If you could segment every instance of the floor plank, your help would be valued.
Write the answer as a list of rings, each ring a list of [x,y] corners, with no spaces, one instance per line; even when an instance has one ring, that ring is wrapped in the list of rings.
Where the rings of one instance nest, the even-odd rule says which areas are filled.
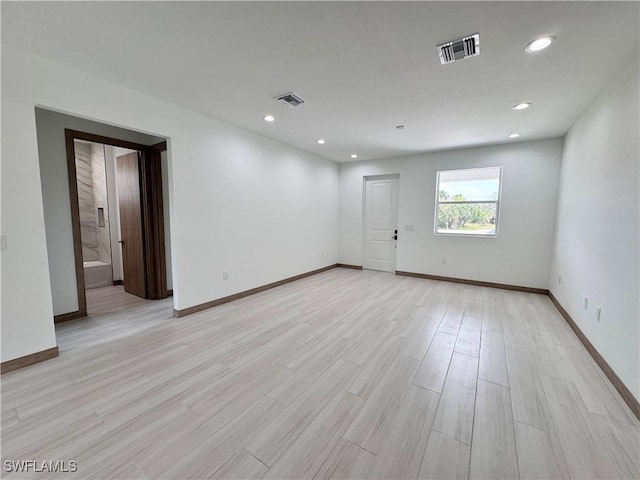
[[[513,413],[515,420],[549,431],[555,431],[555,426],[551,416],[546,395],[542,387],[541,378],[536,368],[534,358],[526,352],[507,348],[506,352],[508,364],[509,380],[511,391]]]
[[[506,353],[503,334],[491,331],[483,331],[482,334],[479,361],[479,368],[478,377],[482,379],[508,387],[509,387],[509,382]]]
[[[456,340],[455,336],[439,332],[435,334],[433,339],[417,373],[413,380],[415,385],[431,390],[438,393],[441,393],[453,353]]]
[[[334,449],[314,477],[317,479],[353,479],[366,478],[371,465],[375,458],[375,455],[346,440],[342,439],[337,444]]]
[[[519,470],[521,479],[564,479],[571,477],[557,435],[520,422],[515,422]]]
[[[217,479],[225,479],[250,480],[263,478],[269,468],[245,450],[240,450],[236,455],[214,472],[210,478]]]
[[[600,415],[594,414],[588,414],[595,428],[606,447],[609,454],[618,469],[622,478],[631,478],[635,479],[640,478],[640,435],[637,428],[626,422]]]
[[[318,416],[273,466],[264,478],[276,479],[291,478],[311,478],[315,475],[332,452],[336,442],[340,439],[354,417],[361,405],[362,399],[348,392],[340,390]]]
[[[600,435],[593,424],[589,415],[575,386],[571,383],[544,376],[542,380],[544,389],[549,399],[550,408],[557,428],[557,433],[571,476],[575,478],[606,478],[613,479],[622,477],[610,456]]]
[[[479,356],[481,333],[481,319],[465,315],[462,320],[454,350],[457,352],[478,357]]]
[[[395,419],[417,369],[419,365],[419,361],[401,356],[396,359],[395,364],[388,370],[384,377],[366,401],[355,420],[345,434],[345,438],[374,454],[378,453],[382,443],[394,426]]]
[[[454,352],[445,382],[433,427],[434,430],[469,445],[471,441],[475,402],[478,362],[476,357]]]
[[[467,479],[469,471],[470,447],[465,444],[432,430],[427,447],[418,476],[419,479],[452,479]]]
[[[408,340],[402,353],[403,355],[422,361],[433,339],[439,324],[437,321],[426,321],[418,328]]]
[[[415,478],[419,471],[440,396],[434,392],[411,385],[402,406],[394,422],[394,426],[382,445],[368,474],[370,478],[390,479]]]
[[[313,421],[315,417],[334,397],[351,378],[356,370],[356,366],[343,360],[337,360],[313,385],[265,428],[254,436],[250,443],[246,445],[247,450],[268,466],[272,466],[282,454],[286,452],[296,440]]]
[[[473,431],[473,438],[471,446],[470,477],[475,478],[510,479],[517,479],[519,474],[511,400],[509,389],[503,386],[479,379],[477,385],[476,404]]]

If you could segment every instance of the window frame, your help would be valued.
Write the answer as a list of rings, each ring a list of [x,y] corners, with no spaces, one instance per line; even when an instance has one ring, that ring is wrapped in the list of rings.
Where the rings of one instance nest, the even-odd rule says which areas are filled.
[[[435,205],[434,214],[434,235],[439,236],[471,237],[480,238],[497,238],[499,233],[499,221],[501,206],[502,192],[503,166],[498,166],[463,168],[436,171]],[[467,201],[462,202],[458,201],[441,201],[439,197],[440,189],[440,174],[443,173],[476,170],[499,169],[497,200]],[[440,205],[447,205],[449,204],[463,205],[476,204],[496,204],[495,225],[495,233],[491,234],[440,232],[438,230],[438,214]]]

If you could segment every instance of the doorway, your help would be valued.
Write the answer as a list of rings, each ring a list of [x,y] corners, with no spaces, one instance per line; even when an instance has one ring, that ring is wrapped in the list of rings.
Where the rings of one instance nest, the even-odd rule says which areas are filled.
[[[98,286],[123,284],[125,291],[144,299],[162,299],[169,295],[167,286],[161,156],[166,150],[166,142],[148,146],[112,138],[65,129],[77,290],[79,310],[71,317],[76,318],[87,315],[86,290]],[[90,152],[88,171],[81,158],[86,156]],[[93,162],[93,158],[102,156],[102,161]],[[100,184],[101,176],[107,185]],[[62,320],[70,319],[68,314]]]
[[[387,272],[395,272],[398,232],[397,228],[398,206],[398,193],[399,175],[384,175],[386,176],[364,177],[364,249],[363,268]]]

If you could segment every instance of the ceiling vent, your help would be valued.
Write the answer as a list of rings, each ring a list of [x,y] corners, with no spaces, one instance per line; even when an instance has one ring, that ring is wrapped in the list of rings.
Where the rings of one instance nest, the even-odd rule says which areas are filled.
[[[292,92],[278,96],[274,98],[290,107],[296,107],[304,103],[304,100]]]
[[[479,34],[475,34],[467,37],[443,44],[437,46],[437,48],[441,64],[447,64],[470,57],[480,55]]]

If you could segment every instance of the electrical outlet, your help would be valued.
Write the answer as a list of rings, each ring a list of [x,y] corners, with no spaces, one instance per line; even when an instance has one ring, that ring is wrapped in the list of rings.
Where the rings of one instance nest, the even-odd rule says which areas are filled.
[[[598,305],[595,309],[595,313],[596,319],[599,323],[600,320],[601,314],[601,309]]]
[[[228,280],[229,276],[228,272],[227,271],[223,271],[222,277],[223,275],[223,280]]]
[[[584,300],[584,308],[585,310],[588,309],[588,303],[589,301],[587,297],[585,297]]]

